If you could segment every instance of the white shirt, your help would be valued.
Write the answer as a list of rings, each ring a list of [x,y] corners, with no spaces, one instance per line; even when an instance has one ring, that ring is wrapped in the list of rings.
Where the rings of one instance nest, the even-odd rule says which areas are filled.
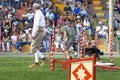
[[[88,27],[90,27],[90,23],[89,20],[84,20],[83,22],[83,26]]]
[[[37,10],[35,13],[34,18],[34,22],[32,32],[32,36],[35,37],[37,33],[37,29],[38,30],[40,26],[43,26],[44,29],[46,25],[45,24],[45,18],[41,10]]]
[[[26,15],[28,18],[28,20],[32,19],[34,17],[34,13],[32,11],[31,13],[27,13]]]
[[[107,34],[107,31],[106,31],[107,30],[107,26],[104,25],[102,26],[102,29],[101,29],[101,26],[96,26],[96,31],[99,31],[98,34],[106,35]],[[101,29],[101,30],[100,29]],[[100,31],[99,30],[100,30]]]
[[[12,44],[13,44],[18,41],[18,36],[16,35],[12,35],[11,38]]]
[[[48,12],[46,13],[46,17],[50,19],[50,20],[54,19],[54,14],[51,12],[52,13]]]

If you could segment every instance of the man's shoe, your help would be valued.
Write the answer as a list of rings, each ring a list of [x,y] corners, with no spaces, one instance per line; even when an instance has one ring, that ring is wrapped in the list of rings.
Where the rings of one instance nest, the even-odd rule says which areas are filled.
[[[42,63],[39,65],[42,66],[46,63],[47,59],[45,57],[43,60],[42,58]]]
[[[39,67],[39,64],[33,63],[35,64],[30,65],[29,68],[35,67]]]

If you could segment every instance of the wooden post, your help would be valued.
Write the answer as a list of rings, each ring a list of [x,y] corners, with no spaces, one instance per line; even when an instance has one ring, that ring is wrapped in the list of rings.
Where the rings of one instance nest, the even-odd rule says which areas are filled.
[[[110,61],[113,62],[113,52],[112,48],[113,44],[112,45],[113,41],[113,0],[109,0],[109,49],[110,57]]]

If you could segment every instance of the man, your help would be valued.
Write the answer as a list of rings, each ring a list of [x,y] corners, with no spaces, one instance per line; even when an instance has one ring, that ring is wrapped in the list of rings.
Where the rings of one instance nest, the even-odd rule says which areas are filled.
[[[65,23],[64,26],[63,26],[61,31],[63,32],[63,42],[65,45],[66,52],[65,53],[67,53],[67,59],[69,59],[70,58],[70,54],[69,53],[74,53],[75,58],[77,56],[77,52],[76,51],[77,51],[76,45],[75,45],[75,34],[74,34],[74,28],[73,28],[74,26],[71,24],[71,22],[70,22],[70,26],[68,26],[69,25],[69,22],[67,20],[65,20]],[[74,51],[70,49],[71,46],[74,48]],[[75,51],[75,52],[74,52]]]
[[[40,9],[40,4],[36,3],[34,3],[33,6],[33,10],[35,11],[34,22],[32,32],[32,38],[31,47],[31,51],[34,55],[35,61],[36,62],[28,67],[38,67],[39,66],[38,62],[40,61],[38,61],[40,56],[41,60],[42,58],[42,63],[39,65],[41,66],[45,64],[46,59],[44,55],[40,53],[42,52],[39,51],[39,49],[41,45],[41,43],[45,34],[45,29],[44,31],[45,27],[45,18],[41,10]]]

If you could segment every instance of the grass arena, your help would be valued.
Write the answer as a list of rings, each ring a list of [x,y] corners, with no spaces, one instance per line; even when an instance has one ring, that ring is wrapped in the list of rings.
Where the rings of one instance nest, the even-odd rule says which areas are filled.
[[[20,54],[12,53],[0,53],[0,80],[40,80],[38,79],[43,80],[68,80],[68,66],[66,70],[63,70],[61,65],[59,64],[55,64],[55,68],[54,71],[50,71],[50,61],[48,60],[45,65],[44,65],[41,67],[30,68],[27,66],[33,62],[33,55],[29,53],[18,53]],[[104,68],[96,67],[95,78],[95,80],[120,80],[120,72],[119,70],[115,70]],[[113,54],[113,58],[114,62],[113,60],[115,66],[120,66],[119,59],[119,57],[120,55],[116,53]],[[103,62],[110,62],[109,55],[110,54],[106,53],[103,56],[99,56],[102,58],[99,60],[96,61]],[[59,53],[58,54],[56,53],[58,55],[54,55],[54,59],[63,59],[63,55]],[[43,54],[47,57],[49,57],[47,53]]]

